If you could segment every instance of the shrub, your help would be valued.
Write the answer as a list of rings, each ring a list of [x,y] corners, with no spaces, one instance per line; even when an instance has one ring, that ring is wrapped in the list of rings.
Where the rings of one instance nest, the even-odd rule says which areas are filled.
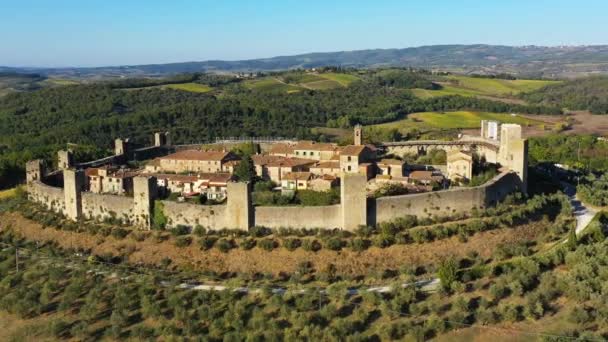
[[[442,289],[445,291],[450,291],[453,283],[457,280],[457,276],[458,266],[456,261],[452,258],[441,261],[437,274],[440,280]]]
[[[207,232],[206,228],[200,225],[196,225],[193,230],[193,234],[194,234],[200,237],[205,235]]]
[[[115,228],[111,230],[111,235],[116,239],[121,240],[125,238],[129,233],[129,231],[125,229],[121,228]]]
[[[426,229],[419,229],[415,230],[410,233],[412,238],[414,242],[419,243],[419,244],[427,242],[431,240],[431,236],[430,232]]]
[[[316,240],[312,239],[313,240],[308,239],[303,241],[302,248],[307,251],[311,251],[315,252],[321,250],[322,247],[320,243]]]
[[[571,322],[578,324],[582,324],[587,322],[590,320],[590,316],[586,309],[579,307],[580,306],[575,306],[571,311],[568,318]]]
[[[373,241],[374,246],[381,248],[385,248],[390,246],[394,244],[395,241],[393,237],[389,235],[383,234],[376,236]]]
[[[186,235],[190,233],[190,229],[188,226],[182,225],[177,225],[175,228],[171,229],[171,234],[175,236],[177,236]]]
[[[301,240],[297,239],[283,239],[282,242],[282,246],[289,250],[289,251],[293,251],[294,250],[301,246]]]
[[[375,230],[374,227],[364,225],[360,225],[355,231],[355,234],[358,236],[363,237],[367,237],[373,234]]]
[[[234,241],[232,240],[225,239],[221,239],[217,241],[216,246],[221,252],[226,253],[231,249],[234,248]]]
[[[107,226],[104,226],[100,228],[99,231],[100,234],[105,237],[109,236],[112,232],[112,228]]]
[[[370,244],[369,240],[359,238],[355,238],[350,241],[350,248],[354,251],[361,252],[367,250]]]
[[[199,239],[199,245],[202,250],[208,250],[212,248],[217,240],[217,238],[216,237],[208,236],[204,236]]]
[[[343,245],[343,241],[341,239],[335,238],[331,238],[327,240],[324,242],[325,248],[335,251],[338,251],[342,249]]]
[[[278,246],[276,242],[274,239],[267,238],[259,241],[257,245],[261,248],[267,251],[271,251]]]
[[[272,232],[269,228],[257,226],[253,226],[249,231],[250,235],[254,237],[262,237],[270,235]]]
[[[175,242],[175,246],[180,247],[185,247],[190,245],[192,241],[192,238],[189,236],[180,236],[176,238]]]
[[[242,240],[240,244],[240,247],[245,250],[249,250],[255,247],[256,245],[256,240],[254,239],[249,238]]]

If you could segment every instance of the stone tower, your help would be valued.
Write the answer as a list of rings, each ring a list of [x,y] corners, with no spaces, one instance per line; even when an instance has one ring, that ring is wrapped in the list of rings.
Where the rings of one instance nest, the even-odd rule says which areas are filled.
[[[27,161],[26,166],[26,181],[28,184],[33,182],[36,181],[41,181],[44,174],[44,169],[43,162],[40,158],[35,160]]]
[[[354,145],[360,146],[360,144],[361,146],[363,141],[362,130],[362,126],[358,124],[354,127]]]
[[[155,132],[154,135],[154,146],[158,146],[156,147],[162,146],[166,144],[166,137],[164,133],[160,132]]]
[[[250,184],[247,182],[229,182],[227,185],[227,199],[226,212],[229,213],[226,218],[225,227],[232,229],[236,229],[247,230],[253,226],[254,217],[253,214],[253,208],[250,190]]]
[[[522,130],[520,125],[514,124],[503,124],[501,126],[498,162],[503,166],[508,168],[516,173],[520,179],[521,183],[522,192],[527,192],[527,179],[528,157],[528,141],[522,138]]]
[[[342,221],[342,229],[352,231],[356,229],[361,225],[367,225],[367,202],[366,193],[367,177],[362,174],[354,174],[342,173],[341,178],[341,199]]]
[[[126,139],[119,138],[115,139],[115,156],[124,155],[128,153],[128,146],[129,140],[127,139]]]
[[[146,229],[150,229],[151,225],[154,206],[154,201],[157,196],[157,179],[154,177],[149,177],[139,176],[133,178],[133,211],[135,224]]]
[[[71,151],[67,150],[61,150],[59,151],[58,152],[58,169],[62,170],[71,168],[73,165],[73,155]]]
[[[63,172],[64,192],[65,204],[65,215],[69,218],[75,221],[79,219],[82,215],[82,204],[81,195],[84,185],[84,173],[82,170],[64,169]]]

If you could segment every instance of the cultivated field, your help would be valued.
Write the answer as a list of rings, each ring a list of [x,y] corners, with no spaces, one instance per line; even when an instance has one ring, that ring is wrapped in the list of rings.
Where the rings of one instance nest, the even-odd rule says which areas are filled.
[[[449,76],[441,79],[438,83],[442,85],[443,89],[437,90],[414,89],[412,93],[421,98],[427,98],[451,95],[486,97],[508,97],[516,95],[522,92],[528,92],[536,90],[548,85],[559,83],[559,81],[537,80],[510,80],[481,78],[462,76]]]
[[[180,90],[199,93],[204,93],[213,90],[213,88],[207,85],[196,83],[184,83],[180,84],[171,84],[163,86],[161,87],[166,88]]]
[[[540,126],[548,124],[547,122],[519,115],[482,112],[460,111],[454,112],[426,112],[410,114],[404,119],[398,121],[375,125],[371,126],[376,128],[390,129],[395,128],[401,131],[407,131],[413,128],[424,129],[471,129],[480,127],[481,120],[495,120],[504,123],[512,123],[519,124],[523,126]]]

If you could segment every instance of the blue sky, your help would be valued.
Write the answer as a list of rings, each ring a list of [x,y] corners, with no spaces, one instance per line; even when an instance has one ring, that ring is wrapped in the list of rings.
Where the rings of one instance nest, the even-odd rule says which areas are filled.
[[[121,0],[0,0],[0,65],[17,66],[92,66],[161,63],[217,59],[234,60],[303,53],[378,48],[398,48],[437,44],[460,44],[479,43],[513,45],[572,45],[608,43],[608,0],[418,0],[384,1],[332,0],[253,0],[247,1],[225,0],[210,1],[204,0]]]

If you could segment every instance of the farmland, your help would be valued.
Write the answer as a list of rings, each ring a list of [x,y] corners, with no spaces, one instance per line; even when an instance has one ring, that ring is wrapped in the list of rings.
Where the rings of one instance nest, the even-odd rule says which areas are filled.
[[[424,129],[458,129],[479,128],[481,120],[494,120],[506,123],[512,123],[519,124],[523,126],[540,126],[546,124],[546,122],[517,115],[482,112],[459,111],[453,112],[425,112],[410,114],[405,119],[372,126],[385,129],[392,129],[396,128],[400,131],[407,131],[413,128]]]
[[[213,88],[203,84],[196,83],[190,82],[192,83],[172,84],[171,84],[163,86],[165,88],[180,90],[198,93],[203,93],[211,91]]]
[[[415,95],[421,98],[426,98],[450,95],[474,96],[512,97],[523,92],[529,92],[537,90],[549,85],[561,83],[560,81],[538,80],[512,80],[485,78],[463,76],[449,75],[451,76],[442,77],[436,82],[442,86],[440,90],[413,89]]]

